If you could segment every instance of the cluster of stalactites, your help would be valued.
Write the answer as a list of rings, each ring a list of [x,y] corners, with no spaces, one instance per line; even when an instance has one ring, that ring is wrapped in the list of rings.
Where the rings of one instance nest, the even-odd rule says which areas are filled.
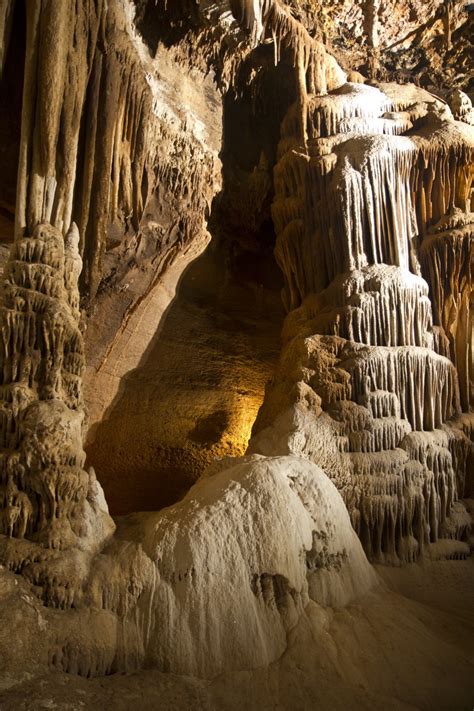
[[[80,229],[82,254],[84,261],[83,284],[91,297],[95,296],[102,274],[102,262],[106,247],[107,226],[116,221],[129,221],[137,231],[146,204],[157,182],[156,166],[161,124],[155,112],[153,91],[149,83],[148,67],[143,67],[124,26],[126,13],[122,3],[116,1],[92,0],[88,3],[58,2],[27,2],[26,25],[26,52],[21,141],[16,212],[16,237],[30,233],[37,223],[49,223],[66,234],[75,216]]]
[[[312,94],[323,95],[345,83],[346,75],[332,56],[327,53],[323,44],[312,38],[302,23],[297,20],[281,0],[234,0],[234,14],[251,35],[252,42],[255,46],[266,37],[271,37],[274,45],[275,63],[279,63],[282,49],[289,51],[290,60],[296,70],[301,110],[306,106],[307,96]],[[300,122],[300,136],[305,139],[304,125]]]
[[[308,295],[300,308],[295,310],[286,328],[287,334],[290,328],[296,334],[300,321],[304,322],[308,334],[337,335],[349,340],[373,346],[412,346],[432,347],[434,342],[432,330],[432,311],[426,281],[403,268],[385,265],[374,265],[338,276],[328,288],[318,294]]]
[[[470,553],[465,538],[469,530],[469,518],[458,499],[467,493],[466,475],[472,444],[459,424],[449,425],[460,413],[457,375],[450,359],[435,354],[431,349],[418,346],[365,346],[334,336],[303,336],[303,310],[288,317],[284,335],[288,339],[273,384],[269,390],[265,407],[303,406],[322,419],[319,425],[310,418],[308,427],[330,428],[338,455],[331,454],[327,471],[340,490],[350,514],[353,526],[360,537],[367,554],[372,560],[389,563],[413,561],[422,553],[447,557],[464,557]],[[306,440],[302,453],[321,465],[320,452],[310,431],[298,434],[298,448]],[[310,319],[306,324],[310,331],[314,322]]]
[[[435,333],[429,327],[424,344],[419,339],[414,344],[432,346],[443,355],[449,355],[458,368],[463,409],[473,402],[472,320],[469,314],[473,253],[472,218],[469,213],[473,171],[474,132],[471,126],[453,120],[446,105],[440,106],[427,92],[411,87],[381,86],[388,91],[360,84],[348,84],[326,97],[310,97],[307,104],[308,144],[304,149],[299,136],[297,105],[291,108],[283,123],[278,163],[275,169],[275,198],[272,211],[277,237],[275,255],[286,277],[284,299],[288,310],[298,307],[308,295],[332,292],[339,275],[359,272],[374,265],[396,266],[427,279],[434,310]],[[388,321],[389,333],[380,339],[369,319],[377,315],[380,301],[361,293],[361,304],[345,304],[338,320],[326,321],[317,333],[334,333],[373,345],[402,345],[410,343],[402,338],[394,339]],[[410,294],[406,291],[392,307],[403,313],[409,311]],[[448,280],[441,278],[441,270],[450,264]],[[408,136],[400,135],[407,129],[413,129]]]
[[[465,493],[466,469],[472,444],[458,428],[448,424],[469,406],[469,393],[472,388],[472,318],[468,312],[472,289],[472,217],[469,213],[474,135],[470,126],[454,122],[447,108],[418,88],[387,86],[387,94],[374,87],[349,84],[325,97],[308,97],[306,118],[307,144],[301,141],[298,104],[290,109],[283,123],[275,176],[275,199],[271,210],[277,234],[276,255],[286,277],[285,300],[289,313],[284,330],[288,353],[283,355],[282,382],[277,378],[268,402],[289,388],[289,405],[299,402],[289,384],[289,373],[314,391],[307,401],[318,400],[335,425],[335,441],[342,457],[338,466],[331,463],[331,475],[343,494],[355,528],[372,560],[413,560],[427,546],[450,558],[468,554],[468,546],[461,540],[468,529],[467,513],[456,500]]]
[[[468,210],[472,181],[473,132],[471,127],[453,121],[446,110],[437,114],[434,108],[428,109],[426,101],[415,103],[406,111],[404,95],[397,101],[376,88],[358,84],[348,84],[326,97],[309,97],[307,104],[307,132],[312,137],[304,149],[299,134],[298,106],[291,107],[283,123],[278,163],[275,169],[275,199],[271,210],[277,234],[276,255],[287,279],[286,300],[288,309],[296,307],[307,294],[320,292],[340,273],[370,265],[383,263],[405,267],[419,274],[418,252],[419,241],[427,235],[429,228],[447,215]],[[421,127],[407,137],[399,134],[421,122]]]
[[[362,542],[369,557],[374,560],[393,562],[399,561],[411,562],[430,545],[444,539],[452,540],[451,552],[459,557],[468,553],[465,545],[455,544],[454,540],[463,536],[467,522],[464,518],[458,523],[455,516],[450,516],[456,497],[456,479],[449,450],[440,446],[433,447],[426,441],[422,450],[431,461],[423,462],[409,456],[405,449],[410,444],[408,434],[399,448],[388,451],[345,455],[344,462],[351,472],[357,494],[353,501],[350,511],[352,523]],[[435,455],[430,454],[435,448]]]
[[[26,54],[22,116],[22,138],[19,162],[19,177],[16,214],[17,234],[32,230],[37,223],[51,223],[66,233],[72,222],[73,201],[77,167],[79,135],[88,82],[93,68],[94,55],[100,38],[106,5],[105,0],[93,0],[89,7],[84,4],[34,2],[26,4]],[[90,116],[93,124],[96,117]]]
[[[420,210],[415,209],[414,199],[419,194],[416,188],[417,182],[425,182],[431,186],[429,204],[432,205],[446,185],[443,172],[434,173],[427,167],[425,177],[419,177],[424,160],[410,139],[396,136],[377,137],[371,141],[370,152],[358,166],[356,157],[368,147],[367,138],[362,136],[350,139],[332,153],[312,158],[291,151],[278,163],[275,174],[276,198],[271,210],[277,233],[276,256],[286,276],[286,304],[289,309],[298,306],[306,295],[323,291],[339,273],[360,269],[370,264],[386,264],[404,267],[419,275],[418,238],[420,232]],[[465,209],[467,188],[459,189],[459,184],[465,185],[465,163],[456,161],[456,150],[453,146],[445,160],[450,164],[452,188],[445,210]]]
[[[413,430],[430,431],[441,426],[448,420],[461,413],[458,381],[455,367],[449,359],[437,354],[432,349],[416,346],[366,346],[333,336],[322,336],[314,335],[304,338],[304,347],[310,354],[306,366],[310,385],[321,398],[323,407],[327,409],[340,401],[350,401],[364,403],[371,401],[374,393],[378,394],[378,406],[385,410],[393,410],[393,398],[397,398],[397,409],[388,416],[396,416],[408,422]],[[389,398],[383,405],[383,397]]]
[[[458,496],[457,480],[448,438],[443,430],[437,429],[429,433],[412,431],[409,423],[399,417],[400,408],[396,395],[385,391],[372,391],[361,399],[362,405],[345,402],[346,408],[338,408],[340,417],[349,404],[358,416],[342,417],[340,423],[341,441],[343,448],[341,464],[350,474],[352,485],[346,490],[345,495],[353,526],[360,537],[370,559],[394,562],[398,560],[411,561],[430,544],[436,543],[441,539],[459,539],[465,534],[466,518],[453,515],[452,510]],[[450,548],[458,554],[467,552],[466,545],[453,543]],[[386,433],[382,438],[379,431]]]
[[[79,236],[77,227],[73,224],[65,240],[59,231],[46,223],[35,227],[31,236],[19,239],[13,246],[5,269],[0,316],[0,433],[0,532],[7,536],[20,538],[27,537],[49,547],[66,547],[73,544],[81,533],[80,516],[76,516],[88,492],[90,476],[84,470],[85,455],[82,445],[82,430],[84,418],[81,391],[84,357],[83,339],[79,326],[79,296],[77,282],[83,264],[78,250]]]

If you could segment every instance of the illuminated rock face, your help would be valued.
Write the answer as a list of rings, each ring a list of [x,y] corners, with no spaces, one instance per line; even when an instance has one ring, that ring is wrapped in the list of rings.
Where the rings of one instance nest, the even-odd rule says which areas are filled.
[[[276,196],[272,209],[277,235],[276,255],[286,276],[285,301],[290,312],[284,330],[286,341],[278,373],[257,421],[251,451],[270,452],[276,437],[270,434],[272,418],[288,409],[305,407],[307,413],[299,426],[294,417],[279,425],[282,451],[301,452],[324,467],[324,454],[310,448],[312,420],[325,411],[324,427],[333,434],[338,450],[328,471],[343,493],[353,524],[372,560],[413,560],[422,549],[454,556],[469,555],[469,545],[461,542],[469,527],[469,517],[456,499],[469,494],[464,484],[472,445],[466,436],[470,430],[470,416],[459,417],[473,402],[472,319],[469,315],[473,253],[472,216],[469,211],[474,133],[469,125],[454,121],[448,108],[426,92],[409,86],[348,84],[327,97],[308,97],[306,143],[293,106],[284,122],[275,176]],[[303,443],[297,439],[298,426],[307,437]]]

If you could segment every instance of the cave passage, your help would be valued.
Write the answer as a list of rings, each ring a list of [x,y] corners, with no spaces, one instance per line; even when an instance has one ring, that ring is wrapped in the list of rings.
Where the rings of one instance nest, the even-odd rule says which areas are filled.
[[[267,69],[263,77],[269,101],[256,110],[249,91],[227,93],[224,103],[221,150],[223,190],[213,207],[207,224],[213,238],[206,251],[189,266],[182,276],[176,294],[139,366],[123,379],[119,394],[94,432],[86,451],[103,488],[112,515],[122,515],[135,511],[158,510],[179,500],[213,460],[226,456],[240,456],[245,452],[257,414],[280,351],[280,337],[284,314],[282,298],[283,275],[274,257],[275,233],[270,211],[273,194],[272,167],[275,161],[281,121],[294,96],[293,75],[283,64],[275,68],[267,47],[264,53]]]
[[[245,451],[252,426],[264,396],[264,388],[271,375],[278,354],[283,313],[280,295],[281,277],[272,256],[250,253],[229,256],[229,250],[212,242],[202,256],[192,263],[182,277],[175,299],[164,316],[164,320],[138,367],[126,376],[120,393],[107,415],[99,425],[94,440],[87,449],[88,463],[94,466],[105,493],[112,514],[121,515],[140,510],[157,510],[180,499],[211,461],[218,457],[242,455]]]

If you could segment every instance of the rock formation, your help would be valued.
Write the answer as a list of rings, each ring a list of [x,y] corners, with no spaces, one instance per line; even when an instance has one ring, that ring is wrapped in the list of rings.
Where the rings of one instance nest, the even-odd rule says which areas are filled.
[[[328,413],[325,427],[332,429],[339,453],[331,468],[368,555],[375,560],[413,560],[424,546],[454,556],[469,555],[469,545],[454,541],[465,538],[471,520],[457,499],[466,496],[466,469],[471,444],[463,430],[469,433],[471,418],[458,416],[472,404],[473,372],[470,316],[472,247],[470,204],[473,136],[470,126],[454,120],[448,107],[423,90],[390,84],[376,87],[350,83],[327,97],[308,98],[307,149],[292,106],[283,124],[272,211],[277,233],[276,254],[286,278],[285,301],[290,311],[285,327],[286,347],[255,431],[269,425],[280,411],[303,405],[315,417]],[[289,443],[287,435],[280,431],[279,451],[301,452],[320,463],[319,452],[312,453],[309,445]],[[252,451],[268,452],[268,435],[261,434],[265,444],[252,444]],[[449,281],[441,272],[449,264]]]
[[[3,297],[1,316],[2,347],[1,352],[2,392],[1,496],[2,506],[1,530],[4,536],[30,540],[47,548],[62,549],[76,546],[97,549],[113,530],[113,524],[100,500],[100,489],[93,471],[84,471],[85,455],[82,444],[84,416],[81,388],[84,365],[84,345],[80,325],[78,278],[83,264],[78,249],[77,226],[73,223],[65,241],[58,230],[47,224],[37,225],[31,237],[23,237],[15,242],[4,272]],[[11,548],[4,540],[2,559],[9,559]],[[16,568],[18,555],[14,555],[11,565]]]
[[[0,610],[0,689],[11,687],[5,708],[16,708],[27,674],[46,679],[38,704],[53,671],[90,678],[149,669],[168,675],[163,685],[179,684],[173,708],[235,708],[246,679],[255,708],[269,706],[286,708],[368,708],[447,708],[466,704],[472,689],[472,663],[465,638],[474,627],[468,614],[459,621],[452,591],[442,629],[421,606],[431,593],[408,600],[399,593],[406,578],[455,580],[464,592],[472,566],[474,387],[472,299],[473,232],[472,195],[474,133],[466,54],[469,11],[452,2],[337,1],[227,0],[96,0],[72,3],[57,0],[6,1],[0,11],[0,94],[13,85],[15,57],[23,62],[22,96],[11,99],[22,132],[0,111],[0,142],[11,140],[0,185],[0,214],[8,223],[14,210],[14,237],[3,270],[0,297]],[[215,342],[199,320],[179,355],[164,324],[186,268],[210,243],[215,248],[201,272],[189,270],[186,286],[205,312],[202,283],[223,303],[249,302],[256,316],[245,328],[259,331],[258,313],[275,319],[273,252],[284,279],[282,349],[244,453],[245,441],[262,396],[249,359],[224,344],[217,377],[203,363]],[[86,464],[86,453],[101,464],[142,442],[116,413],[120,398],[162,337],[168,350],[168,391],[161,391],[160,360],[131,400],[147,443],[147,467],[182,472],[166,508],[111,518],[100,482],[108,477]],[[397,674],[384,671],[401,638],[402,660]],[[201,405],[200,381],[220,394]],[[410,664],[426,673],[426,689],[412,679]],[[240,339],[235,310],[228,315],[228,333]],[[124,457],[128,487],[138,486],[130,460]],[[265,340],[259,362],[270,363],[274,345]],[[121,707],[135,706],[132,680]],[[12,163],[19,173],[16,192],[10,183]],[[445,689],[434,661],[447,670]],[[373,681],[362,683],[368,658]],[[21,644],[11,645],[22,619]],[[188,686],[197,696],[183,701]],[[160,396],[166,406],[152,410]]]

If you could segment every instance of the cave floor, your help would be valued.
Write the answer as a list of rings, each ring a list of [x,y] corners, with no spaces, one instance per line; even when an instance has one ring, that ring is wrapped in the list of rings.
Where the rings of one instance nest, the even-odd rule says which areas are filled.
[[[4,691],[0,696],[0,708],[4,711],[42,709],[113,709],[117,711],[139,708],[143,710],[190,709],[220,711],[244,708],[287,711],[387,710],[392,711],[469,711],[474,699],[474,610],[472,604],[474,585],[474,558],[464,561],[428,561],[399,568],[376,568],[382,580],[380,588],[357,603],[340,610],[320,607],[312,603],[307,607],[306,614],[289,635],[287,650],[279,660],[263,669],[224,673],[211,681],[162,673],[155,670],[90,679],[59,673],[38,677],[0,679]]]
[[[87,446],[88,464],[92,464],[103,487],[111,514],[120,515],[141,510],[157,510],[180,499],[213,459],[227,455],[238,456],[245,452],[253,423],[263,399],[265,384],[270,378],[279,353],[283,312],[278,285],[272,290],[256,280],[232,279],[226,273],[223,255],[211,243],[210,248],[189,267],[182,277],[176,296],[163,318],[160,327],[137,368],[124,377],[120,393],[95,431],[94,440]]]

